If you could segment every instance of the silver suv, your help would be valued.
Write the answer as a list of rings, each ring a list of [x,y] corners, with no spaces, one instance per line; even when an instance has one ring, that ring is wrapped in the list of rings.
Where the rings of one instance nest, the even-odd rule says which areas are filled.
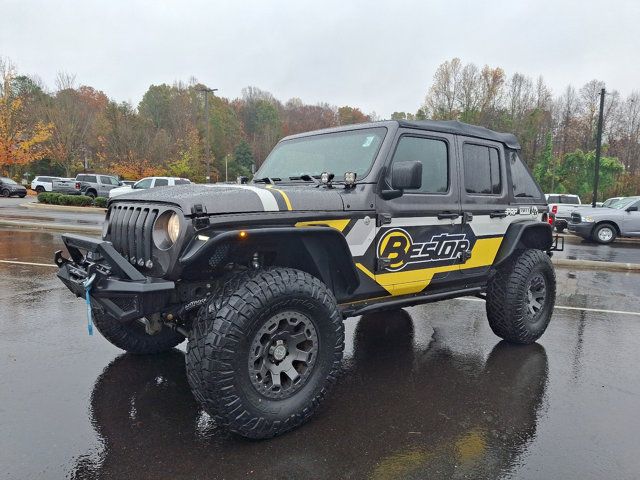
[[[568,225],[568,230],[573,233],[586,239],[595,241],[602,244],[612,243],[616,237],[640,237],[640,196],[622,198],[608,207],[596,208],[584,208],[572,212],[570,221]]]

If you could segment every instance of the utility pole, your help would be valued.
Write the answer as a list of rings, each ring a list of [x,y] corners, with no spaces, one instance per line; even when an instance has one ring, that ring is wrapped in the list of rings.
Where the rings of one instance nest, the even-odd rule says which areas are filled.
[[[597,129],[595,160],[594,185],[592,207],[595,208],[596,206],[598,192],[601,150],[603,123],[604,102],[606,93],[605,88],[602,88],[600,94],[600,105]]]
[[[209,121],[208,94],[210,93],[214,94],[214,92],[218,90],[217,88],[213,89],[203,86],[197,90],[204,93],[205,107],[204,106],[205,116],[205,128],[206,134],[205,143],[206,177],[206,183],[210,183],[211,179],[210,150],[210,128]]]

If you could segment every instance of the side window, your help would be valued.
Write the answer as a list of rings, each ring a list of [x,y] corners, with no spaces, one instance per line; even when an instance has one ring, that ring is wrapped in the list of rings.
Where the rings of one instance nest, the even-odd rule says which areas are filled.
[[[77,181],[82,181],[80,182],[86,181],[86,175],[77,175],[76,178]]]
[[[135,184],[132,188],[137,189],[146,189],[150,188],[153,179],[151,178],[147,178],[142,180],[141,180]]]
[[[521,198],[541,198],[541,193],[537,185],[526,166],[515,151],[512,151],[510,155],[510,160],[513,194],[516,199]]]
[[[499,155],[497,148],[465,143],[463,146],[463,160],[464,166],[465,188],[467,193],[476,194],[482,194],[499,195],[502,191]]]
[[[190,184],[190,181],[189,181],[185,179],[176,179],[174,183],[176,185],[181,185]]]
[[[422,184],[420,189],[406,191],[409,193],[421,193],[430,194],[447,193],[449,186],[448,151],[446,141],[427,138],[407,136],[401,137],[393,157],[392,163],[396,163],[414,161],[419,161],[423,164],[422,171]]]
[[[82,181],[84,181],[90,183],[97,183],[97,177],[94,175],[84,175]]]
[[[167,186],[168,186],[169,182],[168,179],[157,178],[155,181],[154,187]]]

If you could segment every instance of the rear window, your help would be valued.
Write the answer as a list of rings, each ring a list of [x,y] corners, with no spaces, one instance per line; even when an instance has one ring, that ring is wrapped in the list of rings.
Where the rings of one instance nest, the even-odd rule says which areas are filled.
[[[560,202],[558,203],[565,204],[579,204],[580,202],[579,198],[578,196],[570,195],[564,195],[560,196]]]
[[[164,186],[168,186],[169,182],[168,179],[156,179],[155,182],[154,186],[157,187]]]
[[[515,151],[512,151],[510,157],[510,161],[513,195],[516,200],[521,199],[537,199],[541,197],[541,193],[531,174],[526,166]],[[552,197],[549,197],[548,203],[558,203],[551,200]]]

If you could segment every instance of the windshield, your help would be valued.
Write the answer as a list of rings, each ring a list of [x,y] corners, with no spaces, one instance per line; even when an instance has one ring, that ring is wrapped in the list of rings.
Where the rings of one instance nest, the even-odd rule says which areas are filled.
[[[3,183],[8,184],[12,184],[10,185],[18,184],[15,181],[9,178],[4,177],[0,177]]]
[[[269,178],[285,180],[303,175],[319,175],[323,172],[335,173],[336,179],[342,178],[345,172],[355,172],[360,179],[367,174],[386,134],[386,128],[380,127],[367,129],[355,130],[317,135],[293,139],[279,143],[269,155],[262,166],[256,174],[254,178]]]
[[[615,202],[610,205],[609,204],[609,208],[619,209],[623,209],[632,204],[640,199],[640,197],[630,197],[628,198],[624,198]]]

